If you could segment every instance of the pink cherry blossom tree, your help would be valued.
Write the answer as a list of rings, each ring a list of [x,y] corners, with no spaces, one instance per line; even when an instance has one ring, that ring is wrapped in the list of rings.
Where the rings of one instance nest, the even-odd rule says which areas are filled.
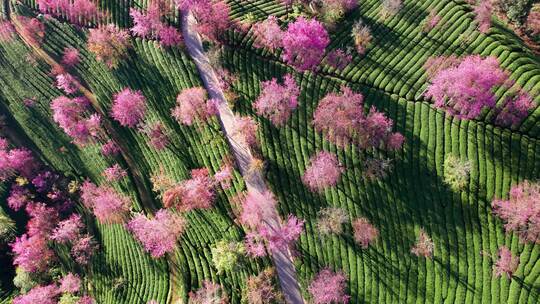
[[[403,6],[402,0],[383,0],[381,6],[380,15],[382,19],[386,19],[390,17],[392,17],[399,13]]]
[[[145,250],[151,254],[153,258],[158,258],[174,250],[176,243],[181,236],[186,226],[186,222],[183,217],[168,210],[162,209],[156,213],[154,218],[150,219],[141,214],[134,217],[127,225],[128,230],[133,233],[135,237],[143,246]]]
[[[420,229],[418,235],[416,243],[412,248],[410,252],[417,256],[421,256],[427,258],[432,258],[434,248],[434,244],[432,240],[426,232],[422,229]]]
[[[308,288],[308,290],[313,300],[313,304],[319,304],[348,303],[350,297],[346,293],[346,289],[347,279],[342,272],[334,272],[328,268],[324,268],[319,272],[311,282]]]
[[[103,62],[110,68],[116,68],[120,62],[120,60],[126,56],[127,51],[130,46],[129,33],[126,31],[118,28],[111,24],[103,26],[89,30],[88,45],[89,51],[95,54],[97,60]]]
[[[146,124],[141,128],[141,132],[145,134],[149,137],[150,145],[155,149],[159,151],[163,150],[170,144],[170,139],[168,134],[166,128],[162,122],[158,122],[151,124]]]
[[[64,131],[68,135],[73,138],[75,143],[83,145],[90,142],[98,137],[100,130],[100,116],[96,114],[90,114],[89,109],[89,101],[83,97],[77,97],[72,99],[62,96],[55,99],[51,102],[51,108],[53,112],[53,119]]]
[[[41,44],[45,35],[45,25],[41,21],[36,18],[32,18],[24,16],[18,15],[13,16],[23,25],[20,31],[21,36],[29,40],[30,43],[35,44]]]
[[[99,12],[95,1],[87,0],[37,0],[37,2],[39,9],[42,13],[50,14],[56,17],[65,17],[72,23],[80,25],[86,25],[101,16]]]
[[[75,77],[68,73],[63,73],[65,74],[58,74],[56,77],[56,86],[67,94],[72,94],[76,93],[79,89],[79,85],[78,82]]]
[[[26,211],[30,218],[27,224],[27,234],[31,237],[37,235],[43,236],[44,238],[48,238],[56,226],[59,220],[58,210],[52,207],[48,207],[45,203],[36,203],[32,202],[27,204]]]
[[[12,251],[14,254],[14,258],[13,263],[27,272],[41,272],[46,271],[55,256],[53,251],[47,246],[47,241],[43,235],[37,234],[28,238],[28,234],[23,234],[21,237],[17,237],[14,243],[11,244]]]
[[[284,76],[283,84],[278,84],[276,77],[268,81],[261,82],[261,93],[254,104],[254,108],[258,114],[270,120],[275,126],[283,126],[289,118],[292,112],[298,106],[298,98],[300,91],[292,75],[288,74]]]
[[[501,106],[497,106],[495,111],[496,113],[495,124],[504,127],[517,127],[528,115],[531,110],[535,108],[536,105],[532,97],[526,92],[522,90],[517,91],[506,98]]]
[[[61,278],[59,291],[63,293],[71,293],[73,294],[79,291],[81,287],[81,279],[77,275],[70,272],[70,273]]]
[[[274,304],[283,303],[283,296],[279,289],[275,286],[277,285],[276,278],[276,272],[274,268],[268,268],[255,276],[251,276],[247,278],[246,285],[246,291],[245,295],[249,304]]]
[[[52,284],[45,286],[37,286],[33,288],[27,293],[23,295],[16,296],[13,300],[13,304],[37,304],[35,303],[44,304],[57,304],[57,298],[60,293],[57,286]]]
[[[340,49],[335,49],[328,53],[324,60],[324,63],[337,70],[343,70],[346,66],[350,64],[352,60],[352,55],[347,53]]]
[[[131,127],[135,127],[143,120],[146,110],[146,100],[140,91],[136,91],[126,88],[119,92],[115,94],[112,108],[111,113],[111,117],[118,121],[122,126]]]
[[[103,156],[114,156],[120,153],[120,149],[116,143],[112,140],[109,140],[103,145],[101,149],[101,154],[102,152]]]
[[[364,23],[360,20],[353,25],[351,32],[351,36],[354,42],[355,48],[358,54],[361,55],[365,54],[367,49],[371,45],[372,37],[371,31],[368,26],[363,24]]]
[[[193,292],[193,291],[189,292],[189,297],[188,304],[223,304],[228,303],[228,297],[226,293],[220,285],[206,280],[202,282],[202,287],[197,290],[198,291]]]
[[[320,151],[310,159],[310,164],[306,169],[302,178],[303,183],[312,191],[319,192],[324,191],[324,189],[335,186],[339,180],[343,170],[336,156],[335,155],[325,151]]]
[[[475,6],[474,10],[475,16],[475,20],[478,25],[479,31],[483,33],[487,33],[491,27],[491,19],[493,11],[493,7],[492,0],[479,0],[478,4]]]
[[[363,249],[367,249],[369,245],[373,243],[379,236],[379,230],[370,223],[367,218],[360,217],[354,220],[352,224],[354,235],[355,240]]]
[[[270,15],[266,20],[259,22],[255,23],[252,27],[254,37],[254,41],[253,45],[257,48],[266,48],[272,52],[281,47],[284,33],[279,26],[277,17]]]
[[[513,255],[511,251],[505,246],[500,246],[498,253],[498,258],[495,262],[493,266],[493,272],[496,277],[500,277],[503,275],[510,278],[517,269],[519,265],[519,257]]]
[[[307,20],[301,17],[289,25],[287,30],[283,37],[283,46],[284,50],[283,55],[283,59],[289,64],[300,71],[313,70],[317,67],[323,58],[326,48],[330,41],[328,34],[320,22],[314,19],[310,20]]]
[[[258,125],[252,117],[248,116],[244,116],[242,117],[236,117],[236,122],[234,130],[234,136],[239,136],[252,148],[258,147],[259,145],[257,138]]]
[[[99,221],[103,223],[120,223],[124,221],[131,207],[131,202],[129,198],[119,193],[109,186],[98,186],[86,180],[81,187],[81,198],[83,203],[87,208],[91,209]]]
[[[102,174],[106,179],[106,180],[110,182],[122,180],[123,178],[127,176],[127,172],[118,164],[114,164],[114,165],[105,169],[102,173]]]
[[[0,182],[4,181],[17,174],[18,174],[28,179],[32,179],[38,171],[38,165],[35,161],[30,151],[24,148],[19,148],[9,149],[7,140],[0,138]]]
[[[239,218],[240,223],[249,227],[254,228],[258,228],[262,225],[264,225],[264,220],[269,219],[275,216],[275,206],[278,204],[273,195],[270,191],[266,191],[262,193],[258,191],[248,191],[246,196],[242,203],[242,211]]]
[[[281,250],[285,250],[289,248],[299,237],[303,230],[304,220],[299,219],[293,215],[289,215],[287,221],[282,223],[279,227],[272,227],[269,225],[263,225],[259,227],[258,231],[259,235],[267,241],[269,250],[275,251]]]
[[[98,246],[96,242],[92,236],[88,234],[86,234],[77,239],[73,244],[71,251],[71,255],[75,261],[79,264],[84,266],[88,264],[98,248]]]
[[[172,110],[172,116],[180,123],[190,126],[197,122],[203,123],[205,122],[216,113],[215,105],[215,101],[209,100],[208,101],[206,91],[201,87],[195,87],[193,88],[185,89],[177,96],[176,105]]]
[[[15,211],[17,211],[26,206],[31,200],[31,193],[26,189],[17,185],[13,185],[11,189],[10,193],[7,199],[7,203],[9,207]]]
[[[340,147],[343,147],[349,144],[354,144],[363,149],[382,147],[389,150],[394,150],[400,148],[404,141],[404,137],[399,133],[395,133],[391,132],[393,124],[392,120],[388,118],[381,112],[372,107],[367,115],[363,112],[363,98],[362,94],[352,92],[348,87],[342,87],[342,94],[330,93],[321,100],[314,114],[313,123],[317,131],[322,132],[326,139]]]
[[[227,162],[224,162],[221,167],[219,171],[215,173],[213,178],[214,178],[215,183],[219,184],[224,189],[229,189],[231,186],[231,182],[233,178],[233,168],[231,164]]]
[[[207,169],[193,169],[191,173],[192,178],[181,182],[166,191],[163,195],[163,202],[165,207],[169,208],[173,207],[181,211],[188,211],[199,208],[203,209],[207,209],[212,207],[215,197],[215,193],[213,187],[213,182],[209,174]]]
[[[50,238],[55,241],[60,243],[73,242],[77,240],[80,236],[82,231],[85,227],[80,215],[76,214],[72,214],[70,217],[62,221],[60,221],[54,230]]]
[[[230,11],[229,5],[224,0],[199,0],[195,1],[191,1],[190,9],[197,21],[196,27],[195,27],[199,34],[211,41],[218,42],[223,33],[230,27],[231,23],[229,15]]]
[[[494,93],[494,89],[499,86],[506,84],[508,80],[508,74],[500,68],[497,58],[493,57],[482,58],[476,55],[472,55],[462,59],[460,63],[456,66],[441,70],[434,76],[425,94],[428,98],[432,98],[436,107],[444,109],[449,114],[462,119],[472,119],[479,116],[483,108],[494,108],[496,101],[496,97]]]
[[[12,41],[16,34],[15,28],[13,26],[10,21],[0,19],[0,42],[4,43]]]
[[[64,51],[61,63],[65,66],[70,67],[72,67],[76,65],[80,62],[80,54],[79,52],[76,48],[72,47],[68,47],[70,48],[65,48]]]
[[[540,185],[538,182],[534,183],[527,181],[521,183],[513,186],[510,191],[508,200],[497,199],[493,200],[492,205],[494,214],[503,220],[506,232],[516,232],[522,241],[540,243]]]
[[[253,231],[247,233],[244,242],[244,244],[247,254],[252,257],[262,257],[267,255],[267,253],[265,243],[265,239],[258,233]]]

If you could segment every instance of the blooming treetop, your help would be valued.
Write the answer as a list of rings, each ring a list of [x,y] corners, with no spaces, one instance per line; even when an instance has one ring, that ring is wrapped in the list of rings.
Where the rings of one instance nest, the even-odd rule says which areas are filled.
[[[141,122],[144,117],[146,109],[146,100],[140,91],[136,91],[126,88],[119,92],[115,94],[112,108],[111,112],[111,116],[116,120],[123,126],[130,127],[135,127]]]
[[[320,22],[315,20],[316,19],[307,20],[301,17],[289,25],[283,37],[283,46],[284,50],[283,55],[283,59],[288,63],[300,71],[313,70],[317,67],[323,58],[326,48],[330,41],[328,34]]]
[[[284,78],[283,84],[278,84],[276,77],[268,81],[261,82],[261,93],[254,104],[254,107],[258,114],[270,120],[275,126],[281,126],[285,124],[290,116],[293,110],[297,107],[298,103],[297,99],[300,92],[298,86],[291,74],[286,74]]]
[[[329,187],[335,186],[339,179],[343,171],[339,162],[336,156],[326,151],[320,151],[310,159],[310,164],[307,168],[302,177],[302,181],[310,190],[319,192]]]
[[[141,214],[134,217],[127,225],[128,230],[132,232],[138,241],[141,242],[146,251],[150,253],[155,258],[161,257],[165,254],[174,250],[176,243],[185,229],[186,223],[183,217],[170,211],[165,209],[161,209],[156,213],[154,218],[150,219]]]
[[[314,114],[313,123],[317,131],[322,132],[326,139],[341,147],[351,143],[357,145],[361,148],[375,148],[382,147],[392,150],[400,148],[404,141],[404,137],[399,133],[391,133],[393,122],[382,113],[372,107],[367,115],[363,112],[363,97],[361,94],[352,92],[348,87],[342,87],[342,94],[330,93],[321,100]]]

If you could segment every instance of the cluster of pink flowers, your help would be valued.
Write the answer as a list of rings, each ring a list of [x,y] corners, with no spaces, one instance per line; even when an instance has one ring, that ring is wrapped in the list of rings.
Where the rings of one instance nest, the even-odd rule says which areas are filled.
[[[79,84],[75,77],[68,73],[64,73],[62,74],[58,74],[56,77],[57,88],[61,89],[62,90],[67,94],[72,94],[76,93],[79,89]]]
[[[60,243],[73,242],[79,238],[84,227],[84,225],[81,219],[81,216],[77,214],[72,214],[70,217],[62,221],[60,221],[54,230],[50,238],[55,241]]]
[[[162,209],[156,213],[154,218],[150,219],[141,214],[134,217],[127,225],[128,230],[132,232],[137,239],[142,243],[146,251],[150,253],[155,258],[161,257],[165,254],[174,250],[176,243],[184,230],[186,223],[183,217],[168,210]]]
[[[493,11],[493,7],[492,0],[480,0],[476,6],[474,10],[475,15],[475,19],[478,24],[479,31],[483,33],[487,33],[491,27],[491,19]]]
[[[164,125],[160,121],[150,125],[146,125],[141,131],[148,136],[150,140],[150,145],[157,150],[163,150],[169,145],[170,141],[169,136],[168,136]]]
[[[105,156],[113,156],[118,154],[119,152],[120,154],[120,149],[116,143],[114,141],[110,140],[104,144],[101,149],[101,153]]]
[[[369,222],[367,218],[360,217],[354,220],[352,224],[353,229],[355,241],[364,249],[368,248],[368,246],[376,240],[379,235],[379,230]]]
[[[194,292],[190,291],[189,294],[189,304],[224,304],[228,303],[228,298],[226,294],[220,285],[210,281],[204,280],[201,288]]]
[[[284,76],[284,80],[282,85],[278,83],[276,77],[268,81],[261,82],[261,94],[253,105],[258,114],[270,120],[275,126],[281,126],[285,124],[289,118],[292,112],[298,105],[298,98],[300,91],[292,75],[288,74]]]
[[[432,98],[435,102],[435,106],[444,109],[450,114],[462,119],[472,119],[478,117],[484,107],[491,108],[495,107],[496,99],[494,92],[495,87],[506,84],[508,80],[508,74],[500,68],[497,58],[493,57],[482,58],[476,55],[472,55],[464,58],[457,66],[454,65],[446,69],[441,70],[434,76],[426,93],[427,97]]]
[[[434,246],[434,244],[432,240],[423,229],[420,229],[417,240],[416,244],[412,247],[411,252],[412,253],[417,256],[421,256],[427,258],[431,258],[433,254]]]
[[[11,189],[9,197],[7,199],[8,206],[12,209],[16,211],[17,211],[26,206],[26,205],[30,200],[30,196],[31,196],[30,192],[26,189],[22,187],[15,185]]]
[[[509,279],[517,269],[519,265],[519,257],[514,256],[510,250],[505,246],[500,246],[498,253],[498,258],[493,266],[493,272],[496,277],[500,277],[500,276],[504,275]]]
[[[293,215],[289,215],[287,221],[283,223],[278,227],[272,227],[268,225],[261,225],[259,228],[258,233],[263,239],[267,241],[269,250],[284,250],[290,247],[290,245],[296,241],[299,237],[303,230],[304,220],[299,219]]]
[[[81,280],[78,276],[73,274],[74,273],[68,273],[67,275],[63,277],[60,281],[60,286],[59,291],[65,293],[74,293],[78,292],[81,286]]]
[[[337,70],[343,70],[346,66],[350,64],[352,60],[352,55],[347,53],[340,49],[336,49],[328,53],[325,59],[325,63],[330,66]]]
[[[521,183],[512,187],[509,194],[509,199],[505,200],[496,199],[491,203],[495,214],[505,222],[504,227],[507,232],[516,231],[522,241],[540,243],[540,183],[534,183],[527,181]]]
[[[239,218],[240,223],[249,227],[253,228],[257,228],[264,224],[264,220],[274,217],[275,207],[277,203],[272,193],[268,191],[262,193],[257,191],[249,191],[243,201],[242,206],[242,211]]]
[[[207,94],[203,87],[193,87],[182,91],[177,97],[177,105],[172,110],[172,116],[180,123],[190,126],[197,122],[205,122],[212,116],[216,114],[216,104],[214,100],[207,100]]]
[[[313,299],[313,303],[316,304],[348,303],[350,297],[346,293],[346,285],[347,279],[342,272],[335,272],[327,268],[325,268],[318,273],[309,285],[308,290]]]
[[[253,45],[258,48],[266,48],[273,52],[274,51],[282,46],[282,41],[284,33],[281,29],[278,23],[278,19],[274,16],[270,15],[266,20],[259,22],[255,23],[252,28],[255,39]]]
[[[188,8],[193,14],[197,20],[196,28],[197,32],[211,41],[219,42],[220,37],[229,27],[231,22],[229,17],[230,9],[226,1],[220,0],[197,0],[193,1],[184,1],[184,3],[190,2]]]
[[[287,30],[283,37],[283,46],[284,50],[282,59],[300,71],[313,70],[318,66],[324,56],[325,50],[330,41],[328,34],[320,22],[313,19],[311,20],[307,20],[301,17],[289,25]]]
[[[229,189],[231,186],[231,182],[233,178],[233,169],[231,165],[227,163],[224,163],[221,167],[219,171],[214,174],[214,178],[215,182],[220,184],[223,189]]]
[[[341,147],[345,146],[352,143],[357,145],[361,148],[377,148],[381,146],[387,149],[392,150],[400,148],[404,141],[404,137],[399,133],[391,133],[393,122],[381,112],[372,107],[367,115],[364,114],[363,107],[363,97],[361,94],[352,92],[348,87],[342,87],[342,94],[330,93],[321,100],[314,114],[313,124],[316,130],[323,133],[326,139]]]
[[[105,169],[102,174],[106,179],[108,182],[118,181],[122,179],[127,176],[127,172],[118,164],[114,164],[114,165],[110,167]]]
[[[84,97],[77,97],[72,99],[62,96],[55,99],[51,102],[51,108],[53,112],[53,119],[64,131],[68,135],[73,138],[75,143],[80,144],[85,144],[98,136],[100,129],[100,116],[97,114],[88,115],[89,101]]]
[[[28,272],[41,272],[46,270],[53,260],[55,256],[53,251],[48,247],[47,240],[41,235],[37,234],[29,237],[27,234],[23,234],[21,237],[17,237],[14,243],[10,245],[15,256],[13,262],[13,263]]]
[[[527,92],[521,91],[516,94],[512,95],[506,99],[502,105],[496,108],[495,124],[505,127],[509,126],[514,127],[518,126],[528,115],[530,110],[532,110],[536,105],[531,96]]]
[[[252,148],[257,147],[258,145],[257,135],[258,125],[252,117],[246,116],[241,117],[237,117],[235,126],[236,126],[234,134],[238,134],[242,136],[246,143]]]
[[[0,138],[0,181],[4,181],[9,178],[16,174],[20,174],[24,177],[31,179],[35,175],[37,168],[37,164],[34,159],[30,151],[24,148],[9,149],[7,140]]]
[[[19,15],[15,16],[22,26],[20,33],[23,37],[29,40],[29,42],[36,44],[41,44],[45,35],[45,25],[40,21],[36,18],[31,18]]]
[[[160,20],[168,11],[163,9],[164,5],[158,1],[152,1],[149,7],[145,13],[133,8],[130,9],[130,15],[133,19],[134,25],[131,29],[131,32],[135,35],[144,38],[151,38],[158,39],[162,45],[166,47],[179,45],[184,41],[178,29],[172,26],[168,26]]]
[[[122,126],[131,127],[135,127],[141,122],[144,117],[146,110],[146,102],[145,98],[140,91],[134,91],[128,88],[126,88],[119,92],[115,94],[112,108],[111,113],[111,117],[118,121]]]
[[[58,17],[66,17],[71,23],[83,25],[87,24],[100,17],[96,4],[90,0],[37,0],[38,7],[41,12],[51,14]]]
[[[93,211],[99,221],[105,223],[120,223],[125,219],[131,207],[131,203],[129,198],[117,192],[112,188],[107,186],[98,186],[86,180],[81,187],[81,198],[85,206]]]
[[[64,49],[64,53],[61,61],[62,65],[69,67],[72,67],[78,64],[80,60],[80,55],[79,51],[75,48],[71,47]]]
[[[53,284],[45,286],[37,286],[33,288],[27,293],[23,295],[18,296],[13,299],[13,304],[34,304],[38,303],[43,304],[58,304],[56,299],[60,292],[57,286]]]
[[[288,247],[297,240],[303,229],[304,221],[299,219],[292,215],[289,216],[286,222],[282,223],[278,226],[271,226],[267,220],[271,220],[277,216],[275,209],[277,202],[270,191],[266,191],[262,193],[257,191],[249,191],[243,200],[242,205],[242,210],[238,220],[242,224],[254,230],[246,235],[245,243],[248,254],[254,257],[262,256],[266,255],[265,246],[266,241],[270,250],[280,250]]]
[[[126,55],[127,51],[130,46],[129,34],[127,30],[122,30],[111,24],[105,26],[101,26],[97,28],[89,29],[88,46],[89,51],[95,54],[97,60],[105,63],[110,68],[116,68],[122,58]]]
[[[15,29],[11,23],[10,21],[4,20],[0,20],[0,42],[4,43],[5,42],[9,42],[14,38],[16,33]]]
[[[26,207],[26,211],[30,218],[27,224],[27,234],[31,237],[37,235],[39,235],[45,238],[53,231],[59,219],[58,209],[48,206],[44,203],[29,202]]]
[[[213,182],[209,174],[207,169],[193,169],[191,173],[192,178],[181,182],[166,191],[163,195],[164,206],[168,208],[174,207],[182,211],[188,211],[199,208],[204,209],[211,208],[215,197],[213,186]]]
[[[321,191],[329,187],[336,185],[343,171],[339,162],[335,155],[325,151],[319,152],[310,159],[310,164],[307,168],[302,177],[303,183],[312,191]]]

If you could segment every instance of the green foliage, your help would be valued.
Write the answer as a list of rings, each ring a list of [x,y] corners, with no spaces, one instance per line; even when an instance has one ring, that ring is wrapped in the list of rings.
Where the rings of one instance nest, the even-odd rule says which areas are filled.
[[[0,243],[7,243],[11,241],[15,235],[16,231],[16,225],[14,221],[6,214],[0,208]]]
[[[222,240],[217,242],[213,248],[211,249],[213,265],[217,269],[217,273],[220,274],[226,271],[240,270],[243,266],[243,262],[246,253],[245,248],[243,243],[237,242],[231,242],[224,240]]]
[[[456,191],[460,191],[464,189],[467,185],[469,180],[470,170],[470,162],[465,160],[461,160],[460,158],[453,155],[448,155],[444,162],[444,180],[447,185],[449,185],[452,190]]]
[[[499,4],[501,8],[506,14],[509,19],[519,25],[520,25],[526,20],[524,20],[534,0],[499,0]]]
[[[80,298],[80,297],[74,295],[69,293],[64,293],[60,298],[58,304],[77,304]]]
[[[16,269],[16,275],[13,280],[13,284],[19,289],[20,289],[21,293],[25,293],[27,292],[39,283],[34,279],[30,273],[25,271],[22,268],[18,267]]]

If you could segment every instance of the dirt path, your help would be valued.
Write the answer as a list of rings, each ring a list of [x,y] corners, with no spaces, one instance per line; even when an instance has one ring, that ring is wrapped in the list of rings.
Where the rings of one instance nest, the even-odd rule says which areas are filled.
[[[260,170],[254,171],[249,169],[254,158],[249,148],[241,134],[234,132],[236,123],[235,116],[227,103],[225,97],[218,84],[218,80],[214,71],[210,64],[208,59],[203,50],[201,41],[193,26],[196,21],[190,13],[182,13],[182,31],[185,43],[189,54],[196,65],[205,86],[211,98],[219,99],[218,111],[218,115],[221,126],[233,153],[240,171],[245,180],[248,191],[263,192],[268,190]],[[273,250],[271,254],[276,267],[281,287],[287,302],[293,304],[304,304],[294,267],[291,254],[289,250]],[[280,223],[278,212],[274,210],[274,217],[267,220],[267,225],[273,228],[279,227]]]

